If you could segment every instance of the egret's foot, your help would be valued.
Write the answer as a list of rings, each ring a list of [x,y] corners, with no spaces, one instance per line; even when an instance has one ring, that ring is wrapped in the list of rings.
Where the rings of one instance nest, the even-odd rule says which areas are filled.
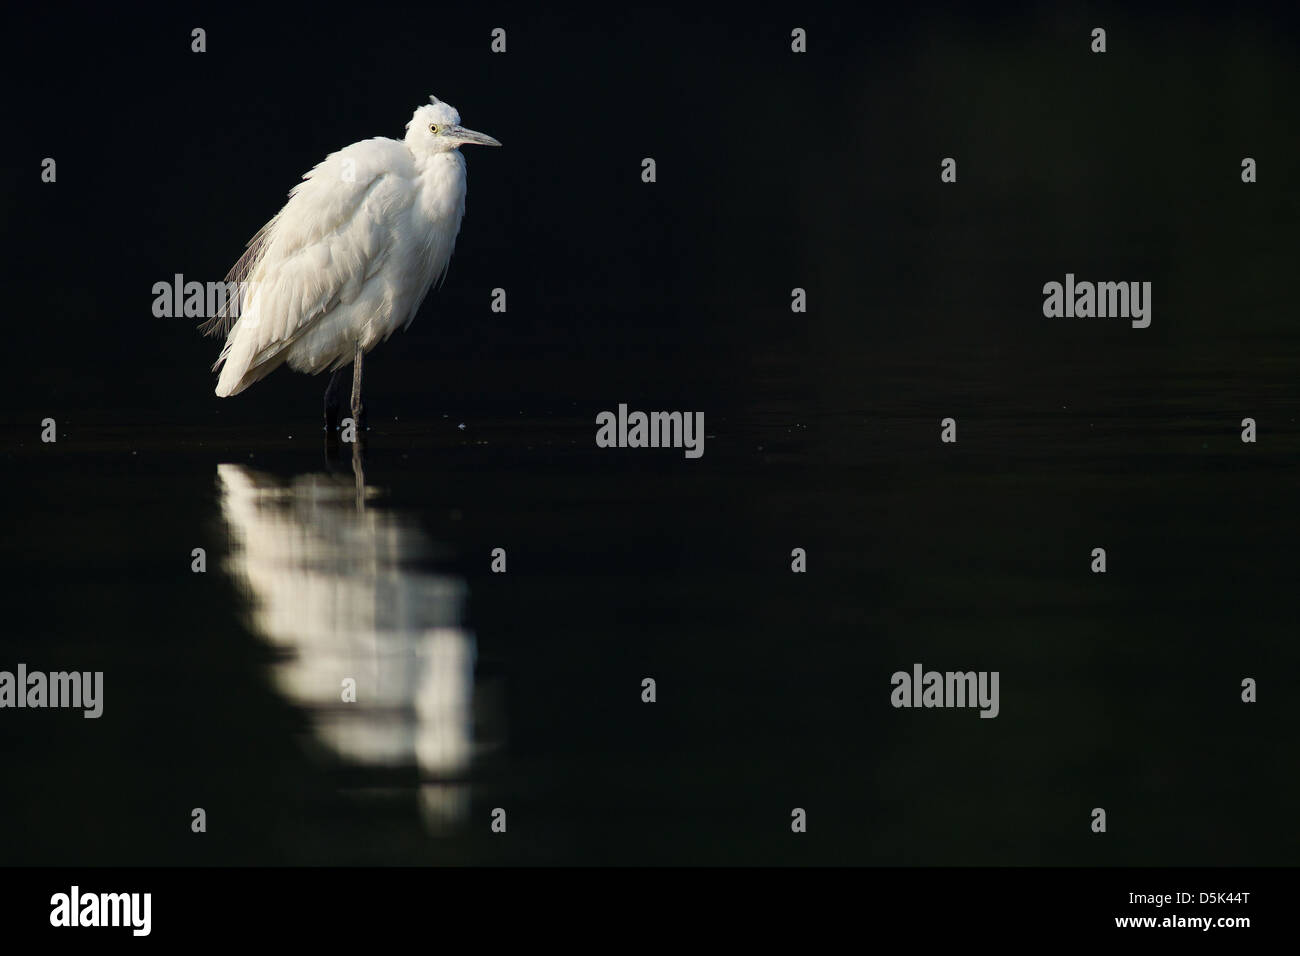
[[[357,431],[369,431],[368,416],[368,411],[364,406],[358,414],[346,407],[333,409],[327,409],[325,419],[325,429],[329,434],[337,436],[341,433],[343,421],[350,418],[357,424]]]
[[[368,430],[368,411],[363,405],[358,412],[351,407],[348,398],[348,388],[342,387],[332,393],[334,378],[331,383],[325,394],[324,408],[325,430],[330,433],[336,433],[340,431],[343,420],[350,417],[358,424],[358,430]]]
[[[334,475],[340,473],[340,468],[344,462],[351,460],[352,468],[355,473],[359,463],[365,460],[367,443],[358,431],[355,442],[342,442],[343,431],[340,429],[324,433],[323,453],[326,474]]]

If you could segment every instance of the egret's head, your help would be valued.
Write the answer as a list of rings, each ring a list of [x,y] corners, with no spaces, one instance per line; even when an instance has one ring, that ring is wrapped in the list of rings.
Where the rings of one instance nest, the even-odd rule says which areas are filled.
[[[431,103],[417,108],[411,121],[407,124],[406,143],[412,150],[427,153],[445,152],[456,149],[465,144],[500,146],[499,142],[491,136],[461,127],[458,110],[447,104],[431,96]]]

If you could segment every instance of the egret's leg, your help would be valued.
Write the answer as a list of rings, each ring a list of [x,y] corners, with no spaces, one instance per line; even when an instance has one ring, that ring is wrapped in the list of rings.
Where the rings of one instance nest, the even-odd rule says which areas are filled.
[[[324,396],[324,413],[326,430],[332,432],[338,429],[344,406],[344,397],[346,393],[345,376],[349,370],[344,366],[332,372]]]
[[[363,352],[359,342],[356,347],[354,363],[351,402],[352,417],[356,428],[360,429],[362,420],[361,416],[362,412],[361,392],[362,382],[362,370]]]
[[[355,504],[358,514],[364,513],[365,507],[365,483],[364,468],[362,460],[362,443],[358,441],[353,443],[352,452],[352,465],[355,483]]]

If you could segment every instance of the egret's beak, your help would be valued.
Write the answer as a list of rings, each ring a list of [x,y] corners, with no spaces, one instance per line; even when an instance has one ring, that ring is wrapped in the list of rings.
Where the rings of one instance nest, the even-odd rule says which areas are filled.
[[[458,141],[459,144],[473,144],[491,146],[502,146],[500,142],[489,135],[457,126],[453,126],[445,132],[445,135]]]

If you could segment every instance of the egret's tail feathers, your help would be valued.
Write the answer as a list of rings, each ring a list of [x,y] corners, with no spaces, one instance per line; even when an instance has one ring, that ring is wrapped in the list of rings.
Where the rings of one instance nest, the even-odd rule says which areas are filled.
[[[253,384],[269,372],[270,369],[247,375],[242,379],[236,382],[228,382],[224,375],[218,383],[214,393],[219,397],[230,397],[238,394]]]
[[[236,389],[231,385],[227,383],[224,378],[219,381],[214,393],[219,397],[225,398],[237,394],[240,389]]]
[[[219,397],[229,397],[237,394],[268,375],[283,363],[283,355],[281,354],[241,371],[237,365],[228,364],[223,368],[214,393]]]
[[[254,337],[250,335],[240,335],[237,328],[234,334],[230,336],[214,368],[221,370],[215,392],[218,397],[227,397],[237,394],[271,373],[285,361],[286,342],[255,352]]]

